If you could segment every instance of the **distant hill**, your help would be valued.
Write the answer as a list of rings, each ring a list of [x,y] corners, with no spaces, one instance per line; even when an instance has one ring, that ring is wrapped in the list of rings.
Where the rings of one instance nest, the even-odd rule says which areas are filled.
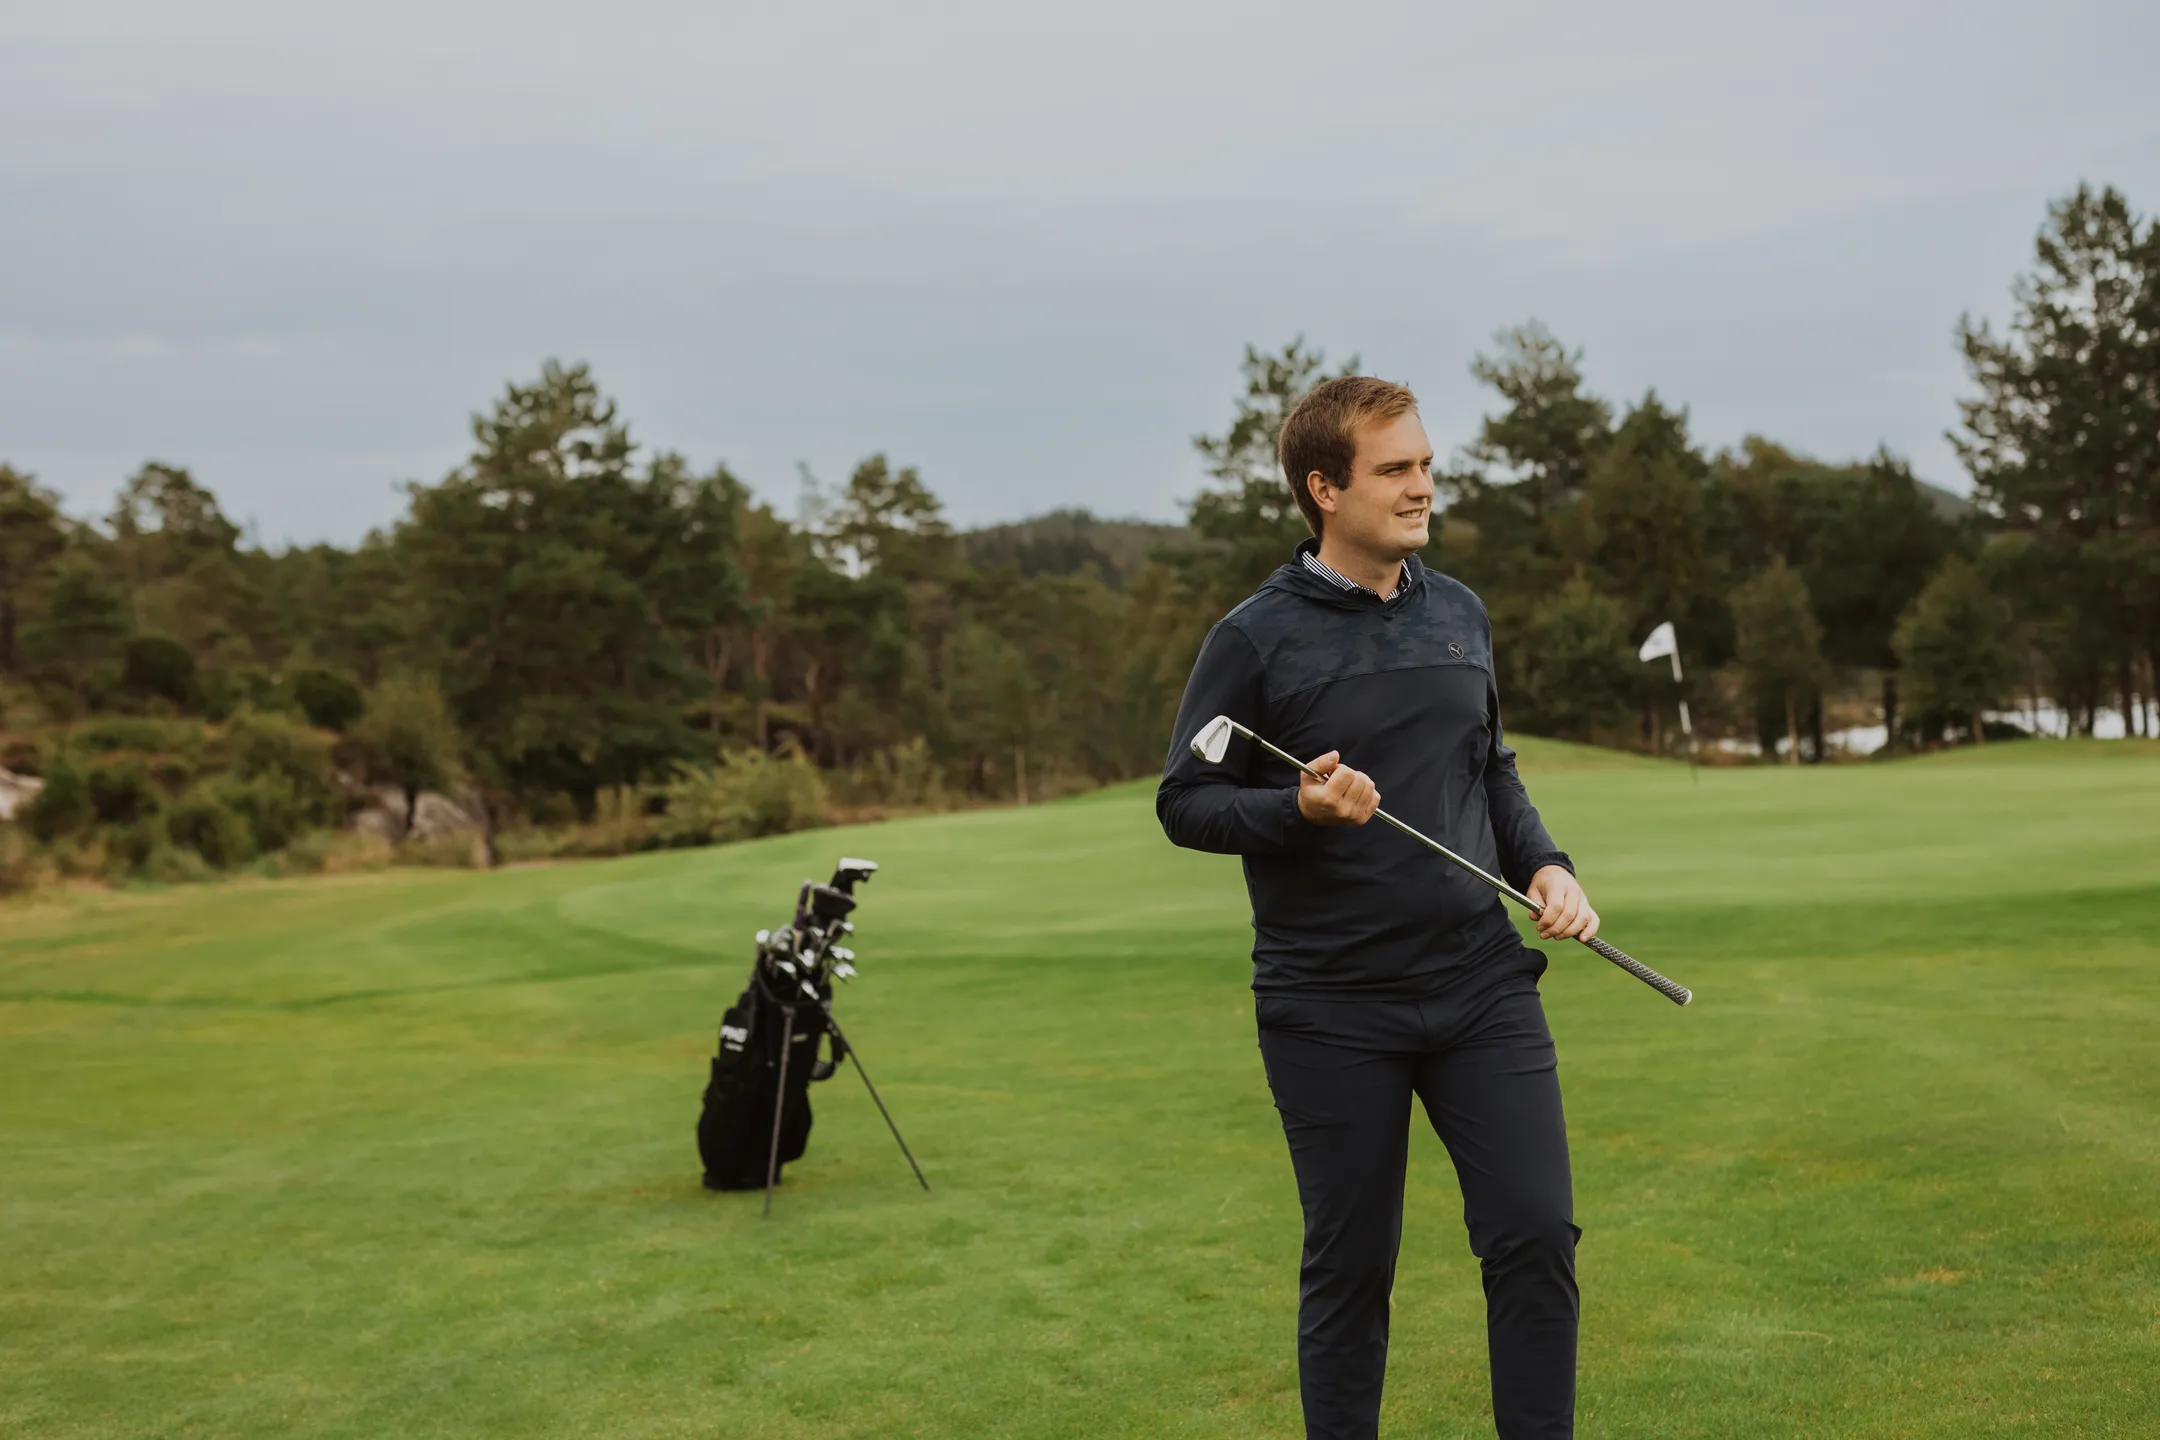
[[[1119,588],[1144,566],[1154,551],[1191,542],[1191,533],[1186,526],[1126,519],[1102,519],[1083,509],[1061,509],[1030,519],[961,532],[958,538],[970,563],[984,570],[1012,566],[1025,576],[1070,574],[1093,567],[1112,588]]]
[[[1916,478],[1915,482],[1923,496],[1927,499],[1940,517],[1953,523],[1960,522],[1976,513],[1977,508],[1968,498],[1946,489]]]

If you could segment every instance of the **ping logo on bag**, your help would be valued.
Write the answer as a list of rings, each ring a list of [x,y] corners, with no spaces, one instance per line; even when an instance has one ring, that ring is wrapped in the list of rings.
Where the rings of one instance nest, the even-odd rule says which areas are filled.
[[[749,1036],[749,1029],[745,1026],[722,1025],[720,1032],[721,1045],[724,1049],[741,1051]]]

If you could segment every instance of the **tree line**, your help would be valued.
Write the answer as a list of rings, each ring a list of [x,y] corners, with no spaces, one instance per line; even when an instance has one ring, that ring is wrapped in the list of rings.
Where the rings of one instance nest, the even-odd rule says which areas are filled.
[[[38,774],[97,716],[187,716],[256,730],[280,716],[326,738],[334,769],[405,793],[461,782],[497,821],[590,821],[611,796],[691,813],[690,770],[798,758],[849,800],[900,805],[1043,796],[1155,769],[1186,671],[1208,624],[1255,586],[1306,533],[1274,460],[1273,437],[1290,404],[1331,370],[1302,340],[1270,354],[1248,348],[1229,426],[1195,441],[1209,476],[1178,528],[1060,513],[1018,525],[958,532],[919,470],[875,454],[788,516],[726,468],[644,450],[586,367],[551,363],[474,419],[470,457],[438,482],[410,484],[402,516],[353,547],[253,545],[188,469],[147,463],[99,518],[72,517],[31,475],[0,465],[0,765]],[[1921,484],[1895,455],[1825,463],[1758,436],[1711,454],[1691,437],[1687,412],[1654,392],[1618,406],[1587,388],[1579,355],[1534,322],[1507,333],[1471,367],[1495,399],[1473,443],[1441,469],[1442,508],[1427,561],[1476,588],[1492,610],[1510,725],[1526,731],[1670,750],[1671,676],[1634,660],[1635,642],[1662,620],[1679,627],[1698,714],[1769,749],[1822,758],[1825,697],[1869,687],[1896,747],[1985,734],[1984,715],[2019,692],[2052,696],[2082,729],[2108,703],[2141,720],[2160,647],[2160,231],[2113,190],[2084,187],[2051,207],[2005,332],[1966,320],[1957,334],[1974,386],[1954,438],[1976,484],[1971,506]]]
[[[590,817],[605,791],[668,779],[676,766],[732,750],[793,751],[869,792],[911,786],[1023,799],[1134,772],[1155,757],[1145,718],[1123,699],[1123,585],[1135,570],[1134,529],[1073,514],[956,535],[918,472],[874,455],[790,520],[721,465],[701,470],[673,453],[645,455],[585,367],[551,364],[475,419],[472,456],[439,483],[410,485],[405,515],[352,548],[324,544],[274,551],[246,544],[208,489],[177,465],[146,464],[99,522],[74,519],[20,471],[0,469],[0,660],[16,769],[39,769],[20,733],[114,713],[227,717],[247,711],[295,714],[332,733],[366,733],[370,714],[395,710],[405,721],[355,757],[383,776],[458,771],[506,810],[547,818]]]
[[[1824,758],[1826,699],[1866,700],[1893,750],[1987,736],[1987,715],[2021,698],[2052,700],[2075,733],[2091,734],[2097,713],[2113,707],[2141,734],[2160,679],[2160,221],[2138,218],[2117,190],[2082,186],[2049,208],[2030,270],[2015,281],[2007,329],[1963,318],[1956,337],[1973,385],[1951,438],[1975,482],[1970,502],[1924,484],[1887,449],[1854,462],[1821,462],[1759,435],[1710,454],[1690,436],[1687,413],[1653,391],[1620,407],[1586,388],[1580,356],[1535,322],[1507,332],[1471,368],[1498,400],[1472,443],[1435,474],[1442,507],[1426,561],[1477,589],[1493,615],[1503,703],[1513,725],[1529,732],[1671,750],[1675,688],[1668,668],[1637,663],[1636,646],[1657,623],[1674,622],[1693,673],[1688,696],[1712,728],[1797,760]],[[1206,545],[1170,561],[1195,610],[1213,615],[1236,603],[1305,532],[1273,462],[1272,439],[1289,405],[1327,372],[1322,356],[1296,343],[1275,354],[1246,353],[1246,393],[1227,433],[1200,441],[1217,484],[1193,503],[1190,525]]]

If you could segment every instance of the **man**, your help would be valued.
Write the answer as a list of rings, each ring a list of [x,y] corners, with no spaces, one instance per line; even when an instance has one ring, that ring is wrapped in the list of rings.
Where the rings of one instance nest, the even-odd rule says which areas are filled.
[[[1370,1440],[1377,1435],[1413,1092],[1453,1158],[1486,1291],[1493,1409],[1501,1440],[1571,1436],[1578,1313],[1570,1172],[1553,1043],[1537,995],[1545,958],[1523,944],[1494,892],[1371,818],[1385,793],[1392,811],[1525,891],[1544,908],[1537,929],[1545,939],[1595,935],[1598,919],[1530,802],[1501,733],[1488,615],[1467,587],[1421,566],[1432,510],[1431,450],[1409,389],[1367,376],[1325,381],[1294,408],[1278,440],[1285,476],[1314,537],[1208,634],[1184,696],[1156,808],[1167,835],[1181,846],[1242,856],[1254,915],[1254,986],[1261,1058],[1286,1133],[1305,1218],[1299,1322],[1301,1392],[1309,1440]],[[1296,754],[1314,755],[1315,781],[1240,739],[1216,766],[1190,755],[1191,735],[1220,712]]]

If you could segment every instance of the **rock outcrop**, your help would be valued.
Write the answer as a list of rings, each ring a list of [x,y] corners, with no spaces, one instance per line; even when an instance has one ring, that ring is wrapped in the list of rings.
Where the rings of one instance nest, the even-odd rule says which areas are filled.
[[[33,798],[43,789],[44,781],[35,777],[19,775],[0,767],[0,822],[13,821],[25,810]]]

